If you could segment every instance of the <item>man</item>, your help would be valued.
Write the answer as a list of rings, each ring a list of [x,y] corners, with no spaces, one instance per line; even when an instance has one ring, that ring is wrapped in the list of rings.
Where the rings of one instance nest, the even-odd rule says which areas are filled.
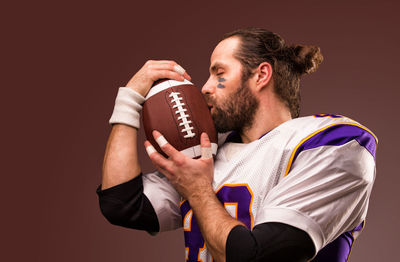
[[[111,120],[113,126],[105,154],[102,185],[97,189],[102,212],[111,223],[154,233],[183,227],[185,233],[186,261],[271,261],[346,261],[355,237],[363,227],[375,173],[376,137],[367,129],[356,122],[343,116],[322,114],[299,118],[299,81],[302,74],[314,72],[323,59],[318,47],[310,46],[287,46],[278,35],[263,29],[251,28],[228,33],[216,47],[211,55],[210,76],[202,89],[218,132],[226,134],[220,136],[220,146],[215,159],[210,158],[210,142],[206,133],[201,134],[202,157],[196,160],[190,159],[174,149],[158,131],[153,132],[154,138],[169,158],[165,158],[146,140],[145,147],[158,172],[142,175],[137,156],[137,129],[139,125],[139,113],[144,99],[153,82],[162,77],[182,81],[191,77],[174,61],[148,61],[135,75],[124,88],[120,88]]]

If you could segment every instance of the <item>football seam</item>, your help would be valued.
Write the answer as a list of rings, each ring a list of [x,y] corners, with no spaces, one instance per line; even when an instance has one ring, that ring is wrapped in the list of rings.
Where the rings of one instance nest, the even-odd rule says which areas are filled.
[[[200,134],[202,129],[201,128],[196,121],[192,121],[191,125],[192,125],[194,129],[193,133],[195,133],[195,136],[194,136],[189,139],[194,139],[196,136],[196,134]],[[180,90],[181,94],[184,99],[184,101],[188,101],[187,94],[184,92],[190,87],[184,86],[180,86],[175,88],[178,90]],[[192,120],[195,119],[196,113],[195,115],[195,111],[192,111],[191,104],[185,103],[187,111],[188,111],[189,115]],[[188,138],[183,141],[186,145],[186,143],[190,143]]]
[[[178,125],[178,130],[182,133],[184,133],[183,138],[188,139],[188,138],[192,138],[196,136],[197,135],[193,132],[195,128],[193,125],[193,121],[190,119],[192,118],[190,113],[191,113],[189,109],[188,108],[187,103],[183,103],[187,100],[184,97],[182,90],[176,90],[172,89],[172,93],[171,91],[168,95],[169,99],[170,97],[170,102],[172,106],[172,108],[171,109],[174,115],[174,119],[175,119]]]

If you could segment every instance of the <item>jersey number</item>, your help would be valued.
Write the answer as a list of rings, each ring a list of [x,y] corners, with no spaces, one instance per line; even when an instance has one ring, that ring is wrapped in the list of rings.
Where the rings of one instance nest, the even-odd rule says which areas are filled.
[[[247,184],[237,184],[233,185],[224,185],[216,193],[217,197],[224,205],[229,214],[243,223],[250,229],[253,227],[253,220],[251,212],[251,207],[253,196],[251,189],[249,188]],[[186,250],[185,248],[186,257],[186,261],[198,261],[207,262],[207,249],[198,225],[188,201],[184,201],[181,205],[181,211],[183,222]],[[208,214],[211,216],[214,214]]]

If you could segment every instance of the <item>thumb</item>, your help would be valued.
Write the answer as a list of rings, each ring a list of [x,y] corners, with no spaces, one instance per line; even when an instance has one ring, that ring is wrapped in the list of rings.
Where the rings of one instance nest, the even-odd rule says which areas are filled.
[[[212,150],[210,140],[208,136],[204,131],[201,135],[200,139],[201,145],[201,158],[204,159],[208,159],[212,158]]]

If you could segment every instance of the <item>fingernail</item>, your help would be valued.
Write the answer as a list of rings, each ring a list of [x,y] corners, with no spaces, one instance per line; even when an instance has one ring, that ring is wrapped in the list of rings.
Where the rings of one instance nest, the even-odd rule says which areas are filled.
[[[151,145],[149,146],[147,146],[146,149],[148,155],[150,156],[151,154],[156,152],[155,148]]]
[[[165,136],[160,135],[162,136],[159,136],[156,140],[156,141],[160,147],[161,147],[167,144],[169,142],[163,137]]]
[[[203,132],[202,134],[203,138],[209,140],[209,138],[207,134],[208,133]]]

